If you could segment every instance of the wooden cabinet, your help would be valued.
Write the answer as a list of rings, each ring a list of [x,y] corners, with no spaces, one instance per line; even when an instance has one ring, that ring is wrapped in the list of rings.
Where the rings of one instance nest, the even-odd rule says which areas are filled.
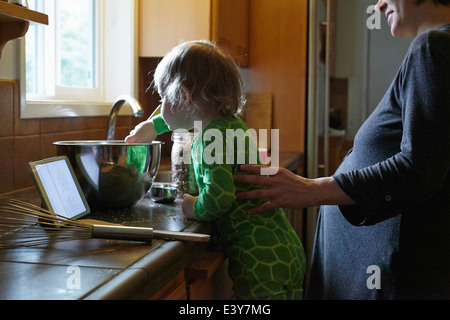
[[[141,57],[159,57],[163,56],[173,47],[177,45],[180,41],[184,41],[210,38],[210,22],[211,0],[163,0],[139,0],[139,52]]]
[[[187,300],[187,296],[185,276],[184,271],[180,273],[152,297],[151,300]]]
[[[231,300],[234,298],[233,283],[228,274],[228,261],[223,253],[218,253],[205,251],[197,257],[195,260],[185,271],[187,295],[189,300]]]
[[[231,54],[240,66],[246,67],[248,63],[249,19],[249,13],[250,5],[249,0],[162,0],[139,0],[139,56],[144,57],[162,57],[173,47],[183,41],[187,41],[204,39],[213,41]]]
[[[144,94],[152,79],[151,72],[155,69],[160,57],[164,55],[172,47],[178,44],[181,39],[190,40],[206,37],[201,35],[179,36],[166,44],[174,30],[187,32],[193,24],[191,17],[196,11],[195,7],[202,3],[209,15],[208,22],[215,16],[213,8],[220,8],[220,17],[226,17],[226,12],[237,6],[243,6],[228,18],[216,19],[221,33],[227,35],[222,37],[214,32],[210,22],[208,34],[223,46],[228,38],[235,36],[241,40],[233,39],[230,43],[243,43],[244,50],[231,49],[239,63],[239,57],[244,57],[246,61],[240,65],[247,68],[241,70],[247,93],[270,93],[272,97],[272,128],[279,130],[279,151],[305,152],[306,112],[308,49],[308,1],[304,0],[218,0],[222,6],[214,6],[215,0],[140,0],[141,5],[140,42],[140,68],[142,75],[140,82],[141,90],[140,101],[150,100],[148,104],[152,111],[158,104],[159,96],[151,97],[151,91]],[[185,6],[183,10],[170,10],[178,2],[189,2],[190,6]],[[164,6],[165,10],[160,9],[156,12],[151,3],[159,3]],[[247,19],[238,18],[237,12],[242,13],[248,11],[250,12],[243,14]],[[240,23],[240,28],[231,29]],[[238,31],[245,28],[243,32]]]
[[[223,253],[204,251],[199,253],[192,263],[184,271],[180,273],[153,296],[150,300],[230,300],[234,298],[233,283],[228,274],[228,261]]]
[[[250,0],[212,0],[212,13],[211,38],[217,45],[226,50],[233,56],[237,64],[242,67],[248,67],[249,57],[249,42],[250,8]]]
[[[16,5],[10,4],[4,1],[0,1],[0,57],[3,48],[8,41],[19,38],[24,36],[28,30],[29,25],[30,21],[39,23],[44,24],[48,24],[48,16],[44,14],[30,10],[26,8]]]

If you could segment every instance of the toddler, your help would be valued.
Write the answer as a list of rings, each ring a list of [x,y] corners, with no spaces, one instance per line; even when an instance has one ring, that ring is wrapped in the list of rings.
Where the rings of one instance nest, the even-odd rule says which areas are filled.
[[[237,116],[244,103],[242,81],[237,67],[232,58],[208,41],[196,41],[184,43],[172,49],[164,58],[155,70],[154,85],[162,99],[161,114],[138,125],[126,139],[127,143],[152,141],[157,135],[167,131],[181,129],[190,130],[200,125],[202,132],[197,132],[192,145],[192,156],[196,179],[199,189],[199,196],[184,195],[182,205],[183,213],[189,218],[202,222],[212,222],[220,242],[224,247],[229,261],[229,273],[234,285],[235,299],[255,300],[270,299],[302,299],[302,288],[305,271],[305,256],[302,244],[281,209],[270,210],[260,215],[250,216],[245,211],[264,202],[260,200],[236,200],[235,193],[261,187],[242,183],[234,183],[233,175],[240,172],[238,160],[243,158],[248,164],[252,151],[257,150],[256,143],[251,139],[245,139],[245,147],[227,134],[227,130],[234,132],[247,132],[247,125]]]

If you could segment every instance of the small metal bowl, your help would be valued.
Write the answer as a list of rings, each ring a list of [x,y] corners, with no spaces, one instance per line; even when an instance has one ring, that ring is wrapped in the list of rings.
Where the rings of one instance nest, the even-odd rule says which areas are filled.
[[[176,199],[177,195],[177,187],[171,183],[163,183],[157,182],[152,184],[150,191],[150,195],[152,199],[155,203],[171,203]]]

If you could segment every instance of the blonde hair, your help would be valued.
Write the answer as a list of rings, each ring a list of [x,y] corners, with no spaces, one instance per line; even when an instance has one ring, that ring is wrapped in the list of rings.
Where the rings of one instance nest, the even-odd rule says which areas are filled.
[[[202,40],[202,41],[185,42],[172,49],[163,59],[159,64],[155,72],[153,85],[161,97],[165,98],[168,104],[179,111],[191,111],[191,107],[202,109],[209,106],[215,107],[225,116],[239,114],[245,102],[243,84],[242,79],[236,64],[232,58],[211,42]],[[183,110],[181,106],[185,98],[185,94],[182,88],[183,84],[191,94],[191,103],[187,110]]]

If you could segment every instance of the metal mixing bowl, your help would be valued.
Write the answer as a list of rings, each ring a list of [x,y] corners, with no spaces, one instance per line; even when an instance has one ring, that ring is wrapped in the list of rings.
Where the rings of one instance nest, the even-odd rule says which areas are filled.
[[[166,183],[156,182],[152,184],[150,191],[150,195],[153,201],[157,203],[171,203],[176,199],[177,195],[177,187],[172,184],[173,183]]]
[[[127,144],[123,141],[109,140],[98,140],[94,141],[60,141],[55,143],[58,155],[66,155],[69,159],[86,198],[92,210],[101,209],[126,208],[131,206],[143,198],[150,188],[159,168],[161,153],[161,142],[156,142],[145,144]]]

